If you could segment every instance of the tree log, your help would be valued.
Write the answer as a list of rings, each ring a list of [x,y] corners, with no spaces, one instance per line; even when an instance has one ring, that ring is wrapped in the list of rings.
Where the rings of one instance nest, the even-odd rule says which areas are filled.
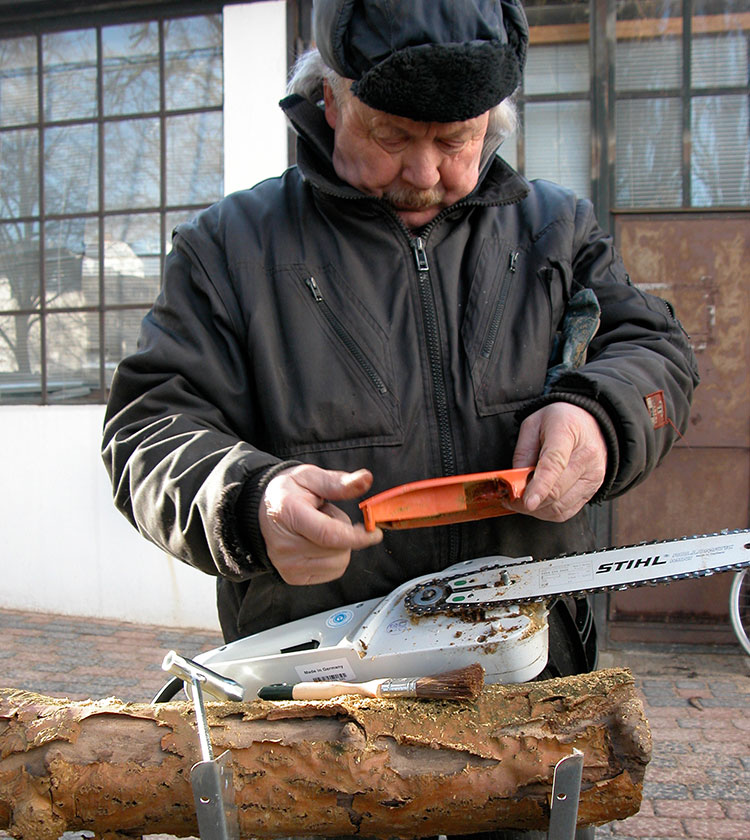
[[[469,833],[505,827],[547,829],[553,767],[577,747],[585,756],[578,825],[600,824],[638,812],[645,768],[650,756],[650,732],[630,672],[613,668],[574,677],[506,686],[487,686],[476,702],[343,697],[327,701],[206,703],[215,755],[230,749],[241,837],[352,835],[405,838]],[[161,833],[183,836],[197,834],[197,823],[189,779],[191,766],[201,759],[192,704],[180,701],[157,705],[124,703],[114,698],[79,702],[50,698],[15,689],[0,689],[0,826],[22,840],[55,840],[66,830],[88,830],[103,838]]]

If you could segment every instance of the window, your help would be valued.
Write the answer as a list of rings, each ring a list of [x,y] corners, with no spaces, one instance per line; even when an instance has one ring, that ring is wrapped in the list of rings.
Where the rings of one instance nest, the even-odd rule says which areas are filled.
[[[518,99],[521,131],[500,150],[500,154],[530,178],[545,178],[571,188],[581,197],[589,197],[591,192],[591,150],[589,8],[588,2],[561,3],[548,5],[540,0],[532,0],[525,5],[530,26],[530,43],[522,90]]]
[[[629,0],[617,0],[615,204],[620,208],[732,207],[750,205],[750,132],[748,55],[750,47],[750,25],[744,0],[726,0],[719,6],[711,0],[694,0],[684,4],[679,0],[652,0],[638,5]]]
[[[174,225],[221,197],[223,191],[222,26],[219,14],[97,26],[0,40],[0,403],[103,402],[116,363],[135,348],[140,322],[158,292],[164,259]]]
[[[517,96],[521,126],[517,136],[507,141],[499,153],[529,178],[546,178],[572,188],[579,196],[593,198],[602,221],[612,209],[734,208],[750,206],[750,17],[746,0],[614,0],[596,4],[583,0],[527,0],[525,6],[530,26],[530,45],[522,89]]]

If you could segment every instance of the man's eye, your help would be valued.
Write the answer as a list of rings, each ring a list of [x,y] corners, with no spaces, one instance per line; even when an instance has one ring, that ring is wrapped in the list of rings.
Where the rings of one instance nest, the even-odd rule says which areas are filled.
[[[449,154],[457,154],[465,148],[466,144],[464,141],[454,140],[443,140],[439,142],[442,148]]]
[[[407,138],[396,136],[388,136],[386,137],[375,137],[376,141],[384,148],[390,151],[404,148],[407,143]]]

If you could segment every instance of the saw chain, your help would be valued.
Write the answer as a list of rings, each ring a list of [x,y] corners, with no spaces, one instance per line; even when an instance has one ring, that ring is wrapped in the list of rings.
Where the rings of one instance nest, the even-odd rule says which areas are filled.
[[[485,557],[459,564],[460,571],[419,583],[405,595],[405,606],[412,614],[421,616],[439,613],[459,616],[513,603],[545,602],[564,596],[580,597],[591,593],[622,590],[645,585],[655,585],[737,570],[750,565],[750,530],[739,530],[599,550],[582,554],[566,554],[543,560],[528,558]]]

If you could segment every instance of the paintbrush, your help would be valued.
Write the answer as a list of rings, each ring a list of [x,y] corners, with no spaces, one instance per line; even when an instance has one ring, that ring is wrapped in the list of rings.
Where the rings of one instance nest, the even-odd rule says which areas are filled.
[[[356,683],[341,681],[321,681],[274,684],[262,687],[258,692],[258,698],[266,700],[322,700],[344,695],[356,695],[373,698],[404,697],[432,699],[472,700],[477,698],[481,691],[484,683],[484,669],[480,664],[476,663],[462,668],[436,675],[416,678],[391,678],[377,679],[361,683]]]

